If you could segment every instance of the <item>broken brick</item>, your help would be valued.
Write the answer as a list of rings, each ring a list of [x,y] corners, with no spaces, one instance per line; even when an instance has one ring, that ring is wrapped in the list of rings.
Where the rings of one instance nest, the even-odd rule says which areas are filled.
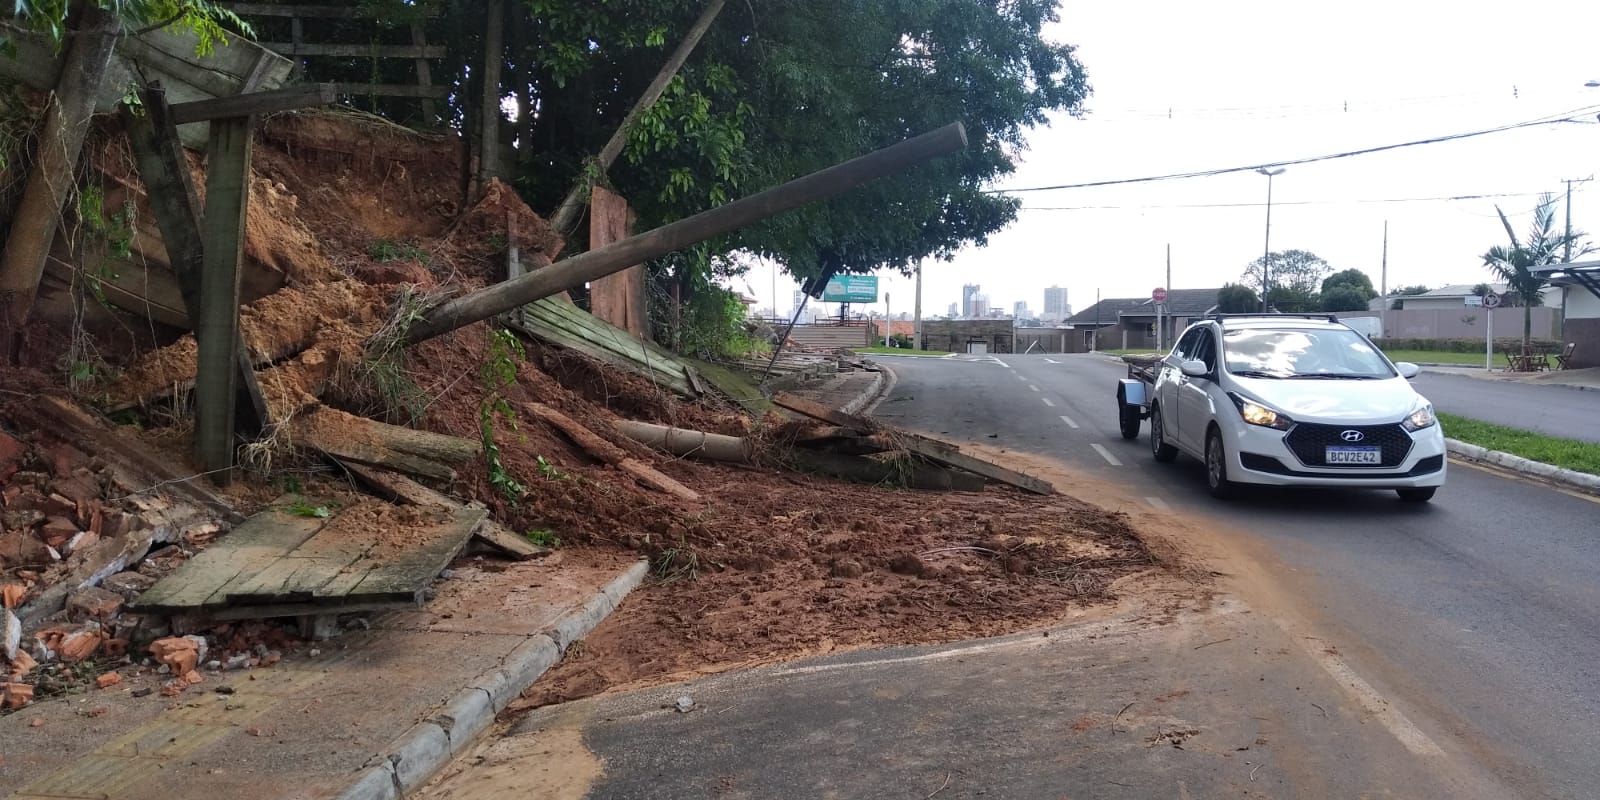
[[[202,675],[196,669],[192,669],[183,674],[181,679],[184,684],[191,685],[202,683],[204,679]]]
[[[19,649],[11,660],[9,670],[11,678],[21,678],[34,669],[37,665],[35,659],[26,650]]]
[[[40,511],[34,508],[24,508],[8,507],[0,516],[0,524],[7,530],[22,532],[29,530],[45,520],[45,515]]]
[[[58,496],[72,502],[75,509],[89,504],[99,499],[101,491],[92,474],[86,471],[82,473],[54,479],[48,486],[53,496]]]
[[[71,633],[61,639],[60,646],[54,649],[62,660],[71,662],[84,660],[92,656],[98,651],[103,640],[101,634],[98,630],[84,630]]]
[[[34,718],[29,722],[29,727],[36,728],[43,727],[46,723],[45,718]]]
[[[118,672],[113,671],[99,675],[96,681],[98,687],[102,689],[108,688],[120,684],[122,680],[122,676]]]
[[[7,567],[50,564],[53,560],[45,544],[27,533],[16,532],[0,535],[0,567]]]
[[[70,593],[67,598],[66,607],[68,618],[77,621],[90,618],[105,619],[115,615],[120,609],[124,601],[120,594],[98,587],[90,586]]]
[[[182,675],[193,670],[197,664],[200,657],[197,642],[187,637],[167,637],[152,642],[149,647],[149,651],[156,660],[170,667],[173,674]]]
[[[27,593],[27,589],[24,584],[17,582],[7,582],[0,585],[0,605],[8,609],[16,608],[21,604]]]
[[[0,683],[0,708],[22,708],[32,701],[34,689],[31,685],[12,681]]]
[[[84,530],[74,535],[65,543],[64,552],[68,554],[78,553],[94,547],[99,541],[98,535],[90,531]]]
[[[69,443],[58,443],[50,448],[54,473],[59,476],[70,475],[79,469],[86,469],[90,466],[91,460],[89,456]]]
[[[48,546],[59,550],[74,536],[81,530],[75,521],[63,516],[53,516],[48,518],[39,532],[39,538]]]
[[[129,640],[125,638],[111,638],[104,641],[103,649],[108,656],[121,656],[126,655],[128,648]]]

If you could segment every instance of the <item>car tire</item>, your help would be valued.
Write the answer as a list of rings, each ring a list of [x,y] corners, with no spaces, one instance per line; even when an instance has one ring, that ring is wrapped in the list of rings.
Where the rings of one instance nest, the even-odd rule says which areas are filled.
[[[1177,448],[1165,441],[1162,415],[1159,406],[1152,406],[1150,414],[1150,423],[1151,431],[1150,438],[1152,455],[1157,462],[1168,463],[1174,461],[1178,453]]]
[[[1437,487],[1423,487],[1419,488],[1398,489],[1396,491],[1401,501],[1412,503],[1425,503],[1431,500],[1436,493]]]
[[[1140,411],[1139,407],[1119,403],[1119,424],[1121,436],[1126,440],[1132,440],[1137,438],[1141,426]]]
[[[1205,450],[1205,464],[1207,475],[1208,487],[1212,496],[1221,499],[1228,499],[1235,495],[1235,484],[1226,476],[1227,455],[1220,433],[1214,428],[1208,433]]]

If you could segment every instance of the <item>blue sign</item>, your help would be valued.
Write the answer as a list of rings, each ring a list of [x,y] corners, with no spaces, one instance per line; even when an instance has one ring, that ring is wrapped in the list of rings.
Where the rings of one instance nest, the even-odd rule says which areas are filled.
[[[853,303],[876,303],[878,299],[878,278],[873,275],[839,275],[830,279],[824,289],[822,300],[826,302]]]

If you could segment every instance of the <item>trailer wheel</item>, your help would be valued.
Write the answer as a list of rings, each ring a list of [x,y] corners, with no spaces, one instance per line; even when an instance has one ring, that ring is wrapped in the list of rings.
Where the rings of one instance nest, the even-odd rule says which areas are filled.
[[[1126,404],[1120,404],[1119,415],[1120,431],[1123,438],[1127,440],[1133,440],[1139,435],[1141,424],[1141,412],[1140,407]]]

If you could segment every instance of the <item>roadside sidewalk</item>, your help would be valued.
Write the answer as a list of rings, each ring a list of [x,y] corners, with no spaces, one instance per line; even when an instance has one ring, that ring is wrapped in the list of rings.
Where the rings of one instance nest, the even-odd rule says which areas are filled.
[[[0,796],[19,798],[160,798],[394,798],[416,787],[474,740],[512,699],[560,659],[567,646],[593,629],[645,576],[646,564],[624,557],[567,548],[538,561],[513,563],[467,558],[437,584],[437,597],[421,609],[386,613],[356,622],[342,637],[302,647],[274,666],[245,670],[202,670],[203,681],[170,698],[159,693],[161,677],[152,667],[124,667],[120,685],[39,701],[0,719]]]
[[[1421,364],[1425,372],[1470,377],[1477,379],[1540,386],[1556,386],[1584,390],[1600,391],[1600,367],[1579,369],[1526,373],[1507,372],[1500,369],[1490,370],[1474,367],[1440,364]]]

